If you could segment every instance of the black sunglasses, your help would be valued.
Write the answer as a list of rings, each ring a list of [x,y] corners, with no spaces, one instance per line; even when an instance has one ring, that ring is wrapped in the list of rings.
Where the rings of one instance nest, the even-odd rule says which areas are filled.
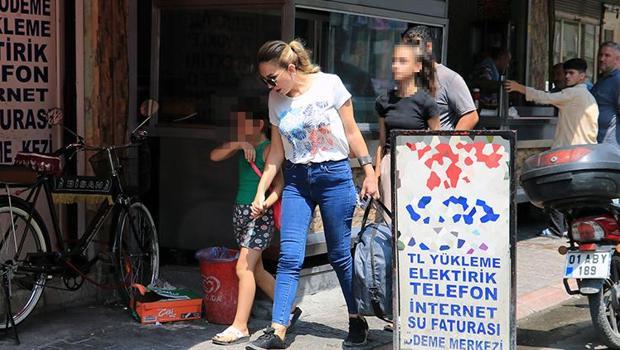
[[[277,80],[279,76],[282,72],[279,72],[278,74],[274,76],[272,75],[265,77],[260,77],[261,81],[270,89],[271,89],[277,86]]]
[[[277,86],[277,78],[273,77],[261,77],[261,81],[269,88],[273,88],[273,87]]]

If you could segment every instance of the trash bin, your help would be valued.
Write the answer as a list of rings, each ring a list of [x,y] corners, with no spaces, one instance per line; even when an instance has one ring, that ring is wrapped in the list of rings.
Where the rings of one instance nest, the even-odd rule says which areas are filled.
[[[196,257],[199,261],[204,295],[205,316],[209,322],[217,324],[232,324],[236,313],[238,293],[238,280],[235,268],[239,255],[239,251],[222,247],[211,247],[200,250],[196,253]]]

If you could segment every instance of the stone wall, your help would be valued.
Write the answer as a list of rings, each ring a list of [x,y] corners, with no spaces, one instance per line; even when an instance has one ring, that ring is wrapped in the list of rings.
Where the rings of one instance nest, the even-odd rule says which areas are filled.
[[[548,80],[549,52],[549,33],[550,29],[549,18],[548,0],[531,0],[530,5],[530,19],[528,27],[529,57],[529,74],[526,80],[526,85],[539,89],[544,89],[546,80]]]

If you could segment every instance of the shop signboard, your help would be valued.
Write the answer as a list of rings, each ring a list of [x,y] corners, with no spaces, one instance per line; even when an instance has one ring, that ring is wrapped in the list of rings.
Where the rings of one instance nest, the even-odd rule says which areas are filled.
[[[513,173],[515,136],[511,131],[472,131],[460,132],[396,131],[392,133],[393,204],[396,209],[394,221],[395,267],[395,289],[396,327],[394,343],[398,349],[515,349],[515,246],[516,240]]]
[[[52,132],[46,121],[46,113],[49,108],[58,107],[58,83],[57,24],[57,0],[26,0],[22,1],[0,1],[0,164],[12,164],[17,152],[39,152],[48,153],[52,151]]]

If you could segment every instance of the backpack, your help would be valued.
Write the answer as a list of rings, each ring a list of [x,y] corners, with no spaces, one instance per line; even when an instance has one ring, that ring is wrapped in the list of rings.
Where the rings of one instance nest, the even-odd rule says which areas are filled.
[[[390,323],[393,317],[392,294],[392,258],[393,252],[392,245],[392,230],[390,225],[384,222],[366,224],[373,201],[371,201],[365,210],[362,222],[362,227],[358,235],[354,250],[354,269],[353,280],[354,294],[360,314],[366,316],[375,316]],[[373,202],[379,205],[379,209],[391,216],[390,211],[378,199]]]

